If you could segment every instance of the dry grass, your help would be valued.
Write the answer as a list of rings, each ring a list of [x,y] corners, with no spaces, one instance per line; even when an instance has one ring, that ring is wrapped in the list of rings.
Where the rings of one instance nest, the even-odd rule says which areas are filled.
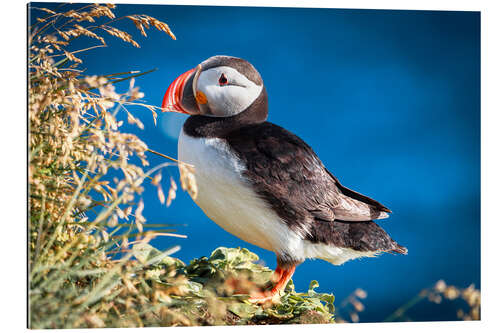
[[[444,301],[450,302],[454,302],[457,307],[456,319],[465,321],[474,320],[480,320],[481,304],[481,295],[480,290],[475,288],[474,283],[465,288],[459,288],[453,285],[447,285],[444,280],[439,280],[431,287],[423,289],[414,297],[397,309],[384,320],[385,322],[404,321],[410,322],[414,320],[411,317],[411,310],[419,303],[426,301],[436,304],[443,304]],[[355,323],[360,322],[360,315],[366,309],[362,301],[367,297],[367,293],[362,289],[358,288],[342,301],[337,308],[336,315],[336,323],[343,323],[350,322]]]
[[[160,169],[174,163],[166,163],[145,171],[149,164],[146,157],[147,145],[136,136],[120,131],[123,123],[115,118],[118,112],[125,112],[129,123],[143,128],[141,121],[126,108],[131,105],[143,105],[156,118],[156,107],[140,102],[144,94],[134,87],[134,78],[141,73],[127,72],[102,76],[86,76],[81,68],[82,61],[76,54],[97,47],[105,46],[105,39],[97,34],[101,30],[134,46],[139,46],[128,33],[110,25],[121,19],[131,19],[142,33],[151,26],[175,38],[167,24],[145,15],[116,18],[113,12],[114,5],[91,4],[83,7],[71,5],[71,9],[60,12],[42,8],[31,8],[48,14],[29,27],[29,234],[30,328],[125,326],[142,326],[147,322],[158,325],[161,320],[145,318],[154,314],[155,296],[159,289],[145,283],[145,263],[129,260],[137,255],[132,250],[159,236],[179,236],[167,225],[147,225],[143,214],[144,204],[140,196],[148,179],[157,187],[160,200],[169,204],[175,196],[176,183],[170,179],[168,200],[163,197]],[[90,37],[100,43],[86,49],[70,52],[71,42],[82,36]],[[122,93],[116,92],[113,83],[129,79],[129,90]],[[194,184],[182,184],[185,188]],[[174,252],[175,246],[167,254]]]
[[[465,288],[460,288],[453,285],[447,285],[444,280],[438,280],[432,287],[423,289],[415,297],[399,308],[387,318],[384,321],[412,321],[409,313],[408,315],[409,310],[422,301],[426,301],[437,304],[441,304],[445,301],[458,303],[457,301],[462,300],[461,305],[456,312],[458,320],[470,321],[471,320],[481,320],[481,294],[480,290],[475,288],[474,283]]]

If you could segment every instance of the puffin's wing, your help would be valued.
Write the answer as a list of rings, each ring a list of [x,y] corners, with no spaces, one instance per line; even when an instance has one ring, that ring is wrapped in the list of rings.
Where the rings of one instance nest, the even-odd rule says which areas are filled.
[[[255,190],[264,200],[268,202],[281,217],[289,223],[309,223],[314,220],[325,221],[341,220],[346,221],[365,221],[387,217],[388,209],[376,201],[349,189],[341,185],[339,181],[327,170],[314,152],[305,142],[291,132],[269,122],[257,124],[238,129],[236,133],[230,133],[226,138],[231,148],[245,164],[246,168],[244,172],[246,177],[252,184]]]
[[[386,207],[379,202],[360,193],[343,186],[339,181],[330,171],[325,168],[325,172],[327,172],[334,181],[340,193],[339,198],[340,203],[334,209],[338,220],[351,221],[365,221],[368,216],[370,220],[387,218],[391,210]]]

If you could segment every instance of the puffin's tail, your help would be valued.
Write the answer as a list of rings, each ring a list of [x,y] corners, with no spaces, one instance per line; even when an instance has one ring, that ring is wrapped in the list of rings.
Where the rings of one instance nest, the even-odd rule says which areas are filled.
[[[347,248],[357,251],[364,252],[372,252],[376,253],[385,252],[396,254],[401,254],[406,255],[408,252],[407,248],[399,244],[395,241],[376,223],[372,221],[357,222],[336,220],[328,223],[323,222],[313,223],[310,236],[307,240],[313,243],[322,243],[326,245],[333,245],[334,247]]]
[[[398,244],[399,243],[394,242],[394,249],[393,249],[388,252],[402,254],[404,255],[407,255],[408,251],[406,247],[403,246]]]
[[[387,252],[389,253],[406,255],[408,252],[407,248],[399,244],[390,237],[378,224],[373,221],[367,221],[365,222],[349,222],[349,233],[350,247],[356,250],[367,251]]]

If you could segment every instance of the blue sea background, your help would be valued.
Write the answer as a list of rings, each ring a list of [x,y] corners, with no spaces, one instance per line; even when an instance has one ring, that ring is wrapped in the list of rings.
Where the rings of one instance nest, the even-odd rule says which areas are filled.
[[[148,103],[160,106],[167,87],[178,76],[210,56],[223,54],[241,57],[252,63],[262,75],[269,97],[269,120],[297,134],[313,148],[327,167],[348,187],[372,197],[388,206],[394,212],[389,219],[380,221],[380,225],[397,241],[409,249],[408,256],[388,255],[352,261],[338,267],[320,260],[308,260],[298,267],[293,278],[297,291],[306,291],[311,280],[319,280],[319,291],[335,293],[337,305],[357,288],[366,289],[365,310],[359,314],[361,322],[380,322],[423,289],[442,279],[459,287],[480,286],[480,12],[321,9],[299,8],[214,7],[158,5],[117,5],[116,15],[148,14],[168,23],[177,37],[176,42],[158,31],[148,30],[148,38],[141,37],[129,20],[118,21],[115,26],[129,31],[142,47],[136,48],[103,33],[109,46],[78,54],[83,59],[88,74],[103,74],[157,68],[155,72],[136,79]],[[163,237],[153,241],[153,245],[162,250],[178,244],[182,249],[174,255],[186,262],[193,258],[207,256],[218,246],[245,247],[258,254],[264,264],[275,267],[275,255],[230,235],[208,219],[184,191],[179,190],[171,207],[167,208],[158,201],[155,187],[146,186],[144,214],[149,223],[176,223],[178,233],[188,235],[187,239]],[[177,137],[185,117],[179,114],[160,114],[156,127],[148,110],[131,108],[146,126],[142,131],[126,124],[123,129],[137,134],[152,149],[171,156],[177,156]],[[423,302],[407,313],[413,321],[456,320],[456,310],[466,304],[460,302],[437,304]],[[75,40],[75,50],[98,43],[92,39]],[[171,167],[164,175],[164,187],[168,189],[168,174],[178,180],[177,168]],[[152,154],[149,158],[152,167],[166,161]],[[33,7],[57,8],[57,4],[32,3]],[[47,15],[33,8],[31,20]],[[117,84],[119,91],[127,90],[128,83]]]

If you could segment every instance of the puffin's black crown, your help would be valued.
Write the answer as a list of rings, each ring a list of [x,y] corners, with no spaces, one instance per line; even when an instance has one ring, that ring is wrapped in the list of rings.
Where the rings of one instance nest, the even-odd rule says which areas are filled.
[[[251,81],[258,85],[262,85],[263,81],[259,72],[255,68],[252,64],[245,60],[240,58],[229,56],[214,56],[208,59],[201,63],[201,71],[216,67],[222,66],[226,66],[231,67],[235,69],[240,73],[244,75]]]

